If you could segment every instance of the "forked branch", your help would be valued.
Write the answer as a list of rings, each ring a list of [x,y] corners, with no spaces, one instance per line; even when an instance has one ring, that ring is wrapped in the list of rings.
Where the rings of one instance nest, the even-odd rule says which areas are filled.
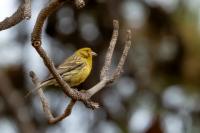
[[[44,63],[54,77],[58,83],[62,88],[65,94],[70,97],[74,100],[80,100],[84,102],[88,107],[92,108],[96,108],[96,104],[95,104],[89,100],[88,96],[81,92],[76,91],[78,90],[71,89],[69,85],[65,82],[57,72],[57,71],[54,64],[45,51],[42,47],[41,37],[41,33],[44,22],[48,16],[52,13],[62,5],[64,4],[65,0],[53,0],[46,7],[41,10],[36,21],[32,34],[32,45],[36,50],[40,56],[43,60]],[[79,2],[75,2],[76,5]],[[80,0],[80,4],[81,2],[83,0]]]
[[[98,108],[98,104],[95,103],[91,101],[90,100],[91,97],[102,89],[107,85],[115,80],[120,77],[126,59],[131,45],[131,31],[129,30],[127,30],[126,40],[123,52],[117,67],[114,71],[113,73],[109,73],[111,68],[110,69],[113,54],[115,46],[117,41],[118,35],[119,25],[117,20],[114,20],[113,23],[114,28],[113,33],[112,39],[106,54],[105,63],[101,71],[101,78],[100,82],[96,84],[96,85],[89,89],[84,93],[80,93],[82,94],[77,96],[79,97],[78,99],[84,103],[88,102],[90,102],[85,105],[90,106],[90,105],[94,108]],[[50,110],[49,105],[45,96],[42,89],[41,88],[38,92],[39,95],[43,106],[44,111],[47,115],[47,117],[49,121],[49,123],[55,123],[62,120],[63,119],[69,115],[70,115],[71,111],[73,107],[76,102],[76,100],[75,100],[69,95],[72,99],[65,110],[65,112],[61,115],[55,118],[53,116]],[[32,71],[31,73],[31,77],[33,82],[36,86],[37,89],[37,85],[38,87],[40,83],[38,79],[34,73]],[[88,99],[81,99],[82,97],[86,97]],[[68,88],[71,89],[73,88]]]
[[[43,110],[45,113],[48,119],[48,122],[51,123],[55,123],[62,120],[63,119],[71,114],[72,109],[76,102],[75,100],[70,100],[70,101],[63,114],[59,116],[55,117],[53,115],[51,112],[50,107],[48,103],[48,101],[44,94],[43,90],[41,89],[40,88],[37,92],[40,98],[40,100],[42,104]],[[35,85],[37,88],[40,84],[40,82],[38,78],[34,72],[32,71],[30,72],[30,76],[32,79],[32,81]]]
[[[113,23],[114,27],[113,34],[109,48],[108,48],[105,60],[105,63],[101,71],[100,80],[101,78],[100,82],[93,87],[86,91],[88,92],[90,97],[92,96],[102,89],[108,84],[113,82],[114,80],[118,79],[123,71],[123,67],[127,57],[129,49],[130,49],[131,43],[131,30],[127,30],[126,40],[123,52],[117,67],[114,71],[114,73],[110,73],[111,67],[110,69],[114,48],[115,48],[116,41],[115,42],[115,43],[111,43],[115,41],[112,40],[118,40],[117,39],[118,36],[115,36],[117,32],[115,28],[119,27],[117,26],[115,27],[116,24],[118,24],[118,21],[114,20]]]
[[[131,31],[127,29],[127,36],[124,49],[121,57],[117,67],[113,73],[109,73],[111,69],[110,67],[114,50],[117,40],[118,36],[119,24],[117,20],[113,20],[113,33],[109,47],[106,54],[105,61],[104,65],[101,71],[100,77],[100,81],[96,85],[84,92],[80,92],[70,87],[62,78],[59,74],[58,74],[53,62],[52,61],[48,56],[43,48],[42,49],[41,33],[44,22],[49,15],[57,9],[63,4],[64,4],[65,0],[53,0],[43,9],[41,11],[38,16],[37,20],[32,33],[32,45],[36,50],[40,56],[42,58],[44,63],[63,90],[65,94],[71,98],[71,100],[67,107],[62,115],[54,118],[50,110],[49,105],[45,96],[42,89],[39,90],[38,93],[43,106],[44,112],[45,112],[50,123],[55,123],[70,115],[72,109],[76,101],[81,101],[88,107],[94,109],[99,107],[100,106],[96,103],[91,101],[90,98],[95,94],[102,89],[107,85],[117,79],[120,75],[123,69],[123,66],[127,57],[127,55],[131,45]],[[40,83],[37,77],[34,73],[35,72],[31,72],[30,76],[31,76],[33,83],[36,85],[36,89]],[[78,1],[80,2],[84,0],[82,0],[75,0],[75,4],[82,8],[81,3],[77,4]]]

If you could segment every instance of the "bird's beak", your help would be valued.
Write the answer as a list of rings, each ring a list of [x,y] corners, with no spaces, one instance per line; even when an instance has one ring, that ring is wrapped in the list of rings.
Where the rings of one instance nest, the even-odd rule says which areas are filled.
[[[97,53],[96,53],[92,51],[92,53],[91,51],[92,56],[97,56]]]

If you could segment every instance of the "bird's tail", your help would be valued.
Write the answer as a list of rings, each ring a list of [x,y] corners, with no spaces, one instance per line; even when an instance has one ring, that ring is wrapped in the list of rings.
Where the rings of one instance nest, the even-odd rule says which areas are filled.
[[[29,91],[25,96],[26,99],[29,95],[30,96],[33,92],[34,93],[40,89],[42,89],[46,87],[54,84],[55,80],[56,79],[48,79],[50,80],[43,81],[39,86],[34,89]]]

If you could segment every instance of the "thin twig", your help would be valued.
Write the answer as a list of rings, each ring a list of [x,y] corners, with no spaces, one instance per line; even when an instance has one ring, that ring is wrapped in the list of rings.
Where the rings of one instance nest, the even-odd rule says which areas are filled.
[[[90,98],[91,97],[102,89],[108,84],[112,82],[118,78],[119,78],[120,75],[123,70],[123,67],[128,54],[129,48],[130,50],[131,42],[131,30],[127,30],[127,36],[124,49],[121,57],[117,67],[114,72],[115,73],[111,74],[108,72],[104,74],[100,73],[102,74],[101,77],[102,75],[100,82],[91,88],[86,91],[90,94]],[[108,71],[110,68],[109,68],[111,62],[109,62],[108,64],[109,66],[108,68],[106,68],[106,63],[105,64],[102,69],[102,71],[105,71],[105,67]],[[111,43],[110,44],[109,48],[111,47],[113,48],[115,44]],[[108,52],[110,52],[112,52],[108,50],[108,51],[106,58],[108,55],[112,56],[113,55]],[[105,62],[107,61],[107,57],[106,59],[105,57]],[[113,33],[114,35],[114,32]]]
[[[101,81],[103,78],[104,77],[106,77],[108,73],[111,63],[112,57],[116,43],[117,41],[119,29],[119,22],[117,20],[113,20],[113,32],[109,47],[107,51],[105,59],[105,63],[101,71],[100,78]]]
[[[19,7],[15,13],[11,16],[6,18],[2,21],[0,23],[0,31],[7,29],[19,23],[23,20],[26,19],[30,19],[31,17],[31,4],[30,0],[24,0],[22,4]]]
[[[62,120],[68,116],[70,115],[74,105],[75,105],[76,101],[71,99],[63,114],[57,117],[50,120],[49,121],[50,124],[56,123]]]
[[[48,102],[48,101],[44,94],[42,89],[41,89],[37,91],[41,101],[43,109],[48,119],[48,122],[51,124],[56,123],[60,121],[65,118],[71,114],[72,109],[76,102],[75,100],[70,100],[70,101],[64,112],[64,113],[59,116],[55,117],[53,116],[49,105]],[[32,78],[32,82],[35,84],[36,88],[40,85],[40,83],[38,78],[34,72],[32,70],[30,73],[30,77]]]
[[[48,119],[53,119],[53,116],[50,110],[50,109],[47,99],[44,94],[42,89],[38,90],[37,92],[40,98],[42,104],[43,110],[46,114]],[[34,72],[32,70],[30,73],[30,77],[32,78],[32,82],[35,84],[36,88],[40,85],[39,79],[38,78]]]
[[[117,67],[115,71],[116,72],[114,72],[112,77],[114,78],[110,80],[113,81],[118,78],[119,78],[120,74],[122,73],[124,64],[126,60],[128,53],[129,50],[131,45],[131,30],[127,30],[126,37],[125,46],[121,57]]]

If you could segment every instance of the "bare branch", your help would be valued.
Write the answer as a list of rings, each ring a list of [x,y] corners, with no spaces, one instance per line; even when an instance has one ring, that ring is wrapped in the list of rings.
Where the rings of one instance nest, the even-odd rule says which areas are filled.
[[[24,0],[24,1],[17,10],[12,16],[8,17],[1,22],[0,23],[0,31],[7,29],[19,23],[23,20],[26,19],[30,19],[31,17],[31,4],[30,0]]]
[[[101,71],[100,77],[100,81],[101,79],[102,81],[103,77],[106,77],[108,73],[111,63],[113,53],[117,40],[118,37],[119,23],[117,20],[113,20],[113,29],[114,27],[113,31],[112,38],[108,49],[106,55],[105,59],[105,63]]]
[[[75,100],[70,100],[70,101],[63,114],[59,116],[55,117],[52,115],[49,104],[48,105],[48,101],[44,94],[43,90],[41,89],[37,91],[41,101],[43,109],[47,117],[50,124],[56,123],[60,121],[65,118],[71,114],[72,109],[76,102]],[[35,84],[36,88],[40,85],[39,79],[38,78],[34,72],[32,70],[30,73],[30,77],[32,78],[32,82]]]
[[[87,93],[89,93],[90,97],[91,97],[105,87],[107,83],[107,80],[103,80],[105,79],[102,80],[94,86],[88,90],[87,89]]]
[[[53,116],[50,110],[47,100],[44,95],[42,90],[38,91],[41,101],[43,105],[44,112],[48,115],[49,123],[55,123],[61,120],[69,115],[74,105],[77,100],[81,101],[88,107],[94,109],[99,107],[99,104],[91,101],[90,98],[99,91],[103,88],[109,83],[113,82],[115,79],[119,77],[121,72],[122,72],[123,66],[129,50],[131,44],[130,39],[131,34],[129,30],[128,33],[128,40],[126,44],[121,58],[117,68],[116,69],[114,74],[110,74],[108,73],[110,69],[113,54],[114,50],[117,40],[118,36],[119,24],[117,20],[113,20],[113,26],[114,28],[113,33],[110,44],[108,50],[106,54],[105,63],[102,69],[100,76],[100,82],[90,89],[84,92],[80,92],[74,89],[70,88],[70,87],[62,78],[57,72],[57,71],[51,59],[49,58],[44,50],[41,45],[42,45],[41,38],[41,33],[44,22],[48,16],[62,5],[64,4],[65,0],[52,0],[45,8],[41,10],[39,14],[35,25],[32,34],[32,45],[36,50],[40,56],[43,60],[44,63],[58,83],[62,88],[65,94],[71,98],[72,99],[62,115],[55,118]],[[77,7],[81,7],[85,5],[84,0],[75,0],[75,4]],[[31,76],[34,83],[37,87],[40,83],[35,81],[34,80],[36,76],[33,72]]]
[[[53,119],[49,120],[50,125],[51,124],[56,123],[64,119],[65,118],[70,115],[74,105],[75,105],[76,101],[74,100],[70,100],[70,101],[63,114]]]
[[[130,49],[131,43],[131,30],[127,30],[126,40],[124,49],[121,57],[117,67],[112,77],[111,81],[115,80],[115,79],[119,78],[120,74],[122,73],[123,67],[127,57],[129,49]]]
[[[127,37],[122,55],[118,64],[118,65],[113,74],[107,72],[110,70],[110,66],[114,49],[118,36],[119,25],[117,20],[113,20],[113,25],[114,29],[112,37],[108,50],[106,54],[105,63],[103,67],[102,68],[101,75],[101,79],[99,83],[98,83],[94,86],[83,93],[84,92],[79,92],[74,90],[68,86],[68,84],[63,81],[61,77],[56,71],[55,67],[52,61],[47,56],[46,52],[42,49],[41,44],[41,43],[37,41],[35,43],[33,40],[33,45],[42,58],[45,64],[48,68],[51,73],[55,78],[60,85],[65,89],[65,93],[70,97],[72,98],[72,99],[62,115],[55,118],[53,116],[49,108],[48,103],[44,95],[42,89],[38,92],[42,102],[44,111],[47,115],[49,120],[49,123],[55,123],[62,120],[63,119],[69,115],[70,115],[72,109],[76,101],[79,100],[83,102],[86,106],[92,108],[92,109],[99,108],[99,104],[91,101],[90,98],[95,94],[105,87],[108,84],[119,78],[120,75],[123,69],[123,66],[127,57],[131,44],[131,31],[127,29]],[[34,83],[35,85],[36,83],[36,89],[39,84],[40,83],[34,82],[37,80],[34,80],[34,76],[31,76]]]
[[[97,93],[98,92],[102,89],[108,84],[112,82],[118,78],[119,78],[120,75],[123,70],[123,67],[128,54],[129,48],[130,50],[131,42],[131,30],[127,30],[127,36],[126,34],[127,38],[125,44],[125,46],[121,57],[117,67],[115,70],[116,71],[112,74],[109,74],[108,72],[102,75],[101,80],[100,82],[88,90],[87,91],[90,95],[90,97]],[[108,50],[107,54],[105,55],[107,55],[105,61],[106,62],[110,55],[111,57],[112,55],[109,50]],[[104,70],[108,69],[108,71],[110,66],[107,68],[106,63],[105,64],[102,69],[102,71],[106,71]],[[112,46],[110,45],[115,45],[111,43],[110,44],[109,48]],[[108,64],[110,65],[109,63],[111,63],[110,61]]]
[[[53,119],[53,116],[50,110],[50,108],[48,104],[48,102],[44,94],[42,89],[38,90],[37,92],[40,98],[44,112],[46,113],[48,119]],[[39,79],[38,78],[34,72],[32,70],[30,73],[30,77],[32,78],[32,82],[35,84],[36,88],[40,85]]]
[[[41,46],[41,33],[44,22],[49,15],[54,11],[64,4],[65,0],[52,0],[48,5],[48,6],[41,10],[39,14],[35,25],[32,34],[32,45],[36,50],[43,60],[44,63],[54,77],[58,83],[62,88],[66,95],[67,95],[73,99],[74,100],[81,100],[87,107],[92,108],[96,108],[96,105],[92,103],[95,103],[91,101],[90,101],[87,94],[80,92],[79,92],[74,89],[70,88],[70,87],[61,77],[57,72],[55,66],[52,61],[47,55],[43,48]]]
[[[63,5],[65,1],[63,0],[53,0],[55,1],[51,1],[47,6],[48,7],[43,8],[40,12],[37,18],[35,25],[33,29],[32,36],[32,45],[35,47],[41,45],[41,33],[43,25],[48,16],[50,15],[61,6]]]

